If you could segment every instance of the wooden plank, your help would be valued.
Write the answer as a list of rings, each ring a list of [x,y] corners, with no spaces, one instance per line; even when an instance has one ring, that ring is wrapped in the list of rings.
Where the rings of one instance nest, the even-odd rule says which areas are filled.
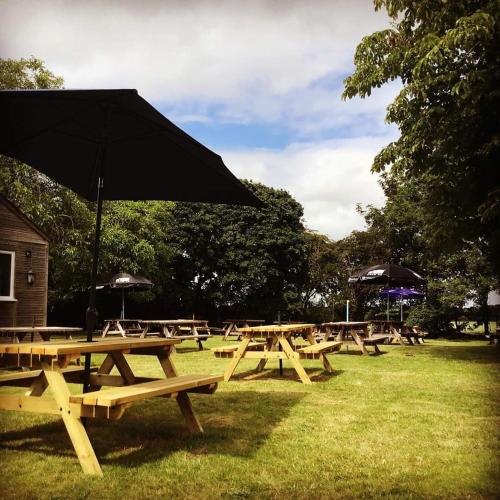
[[[342,345],[342,341],[328,341],[326,342],[322,342],[311,345],[301,348],[297,349],[297,352],[308,353],[315,353],[330,352],[334,350],[339,350]]]
[[[171,378],[156,380],[139,384],[135,384],[130,386],[116,387],[109,389],[70,396],[70,401],[74,403],[80,403],[85,405],[104,406],[114,406],[132,402],[139,400],[187,390],[187,389],[215,383],[222,380],[222,376],[216,375],[186,375]]]
[[[13,372],[6,374],[0,376],[0,385],[19,386],[19,385],[24,386],[24,382],[30,383],[37,378],[43,373],[42,370],[32,370],[28,371],[19,371]],[[84,372],[84,368],[85,367],[81,366],[72,365],[60,370],[66,380],[70,375],[80,374]],[[96,368],[93,368],[92,371],[96,371]],[[16,383],[19,382],[20,384]]]
[[[280,337],[278,341],[282,347],[284,352],[286,353],[289,360],[299,376],[299,377],[304,384],[310,384],[312,383],[310,379],[299,360],[299,354],[293,351],[291,346],[287,340],[288,339],[281,338]]]
[[[43,367],[46,377],[55,400],[61,411],[61,415],[83,470],[85,474],[96,475],[102,475],[102,471],[85,429],[79,417],[72,414],[69,400],[70,392],[65,382],[62,374],[56,364],[51,366],[44,362]]]
[[[31,412],[45,414],[51,414],[60,415],[61,412],[57,403],[51,399],[41,398],[37,396],[2,395],[0,397],[0,410],[4,410],[26,412]]]
[[[149,339],[109,339],[105,338],[94,342],[77,342],[73,341],[63,342],[44,342],[24,344],[10,344],[0,345],[0,353],[38,354],[52,356],[57,356],[71,354],[79,354],[97,352],[101,352],[122,351],[144,349],[153,347],[158,348],[180,343],[180,340],[173,338]]]
[[[237,349],[234,353],[233,358],[226,369],[224,376],[224,380],[227,381],[230,379],[242,357],[248,346],[250,342],[250,337],[245,337],[240,344]]]

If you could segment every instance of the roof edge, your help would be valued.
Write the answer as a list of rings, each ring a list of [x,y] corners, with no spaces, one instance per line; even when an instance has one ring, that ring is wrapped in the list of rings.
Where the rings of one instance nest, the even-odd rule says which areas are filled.
[[[48,236],[35,224],[31,220],[12,202],[4,195],[0,191],[0,202],[3,202],[7,207],[9,209],[21,218],[25,222],[27,223],[29,227],[48,243],[50,243]]]

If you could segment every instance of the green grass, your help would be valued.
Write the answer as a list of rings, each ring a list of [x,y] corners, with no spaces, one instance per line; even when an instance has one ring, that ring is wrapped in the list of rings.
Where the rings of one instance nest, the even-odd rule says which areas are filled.
[[[145,401],[132,406],[118,422],[92,421],[89,432],[104,473],[104,478],[84,476],[59,418],[11,412],[0,412],[0,479],[3,498],[138,498],[153,497],[194,498],[350,498],[386,496],[400,498],[498,498],[500,494],[499,464],[500,404],[499,350],[483,341],[458,342],[432,341],[416,347],[383,346],[384,356],[363,357],[353,348],[330,357],[336,372],[331,375],[321,372],[318,361],[304,363],[314,382],[310,387],[300,383],[292,370],[285,365],[284,378],[280,378],[274,361],[259,379],[245,379],[257,361],[243,360],[236,378],[220,385],[215,395],[191,395],[194,407],[206,431],[202,436],[188,436],[175,401],[160,399]],[[221,373],[230,360],[214,358],[210,351],[197,352],[185,342],[174,357],[179,373]],[[130,357],[135,373],[160,376],[160,369],[151,357]],[[223,344],[219,338],[209,340],[209,347]]]

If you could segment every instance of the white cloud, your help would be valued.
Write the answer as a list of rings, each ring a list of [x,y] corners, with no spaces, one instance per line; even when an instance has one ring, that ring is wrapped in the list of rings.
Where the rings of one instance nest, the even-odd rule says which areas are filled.
[[[305,1],[289,0],[149,1],[71,0],[4,0],[0,5],[0,44],[2,56],[16,58],[34,55],[44,60],[50,69],[64,77],[67,88],[137,88],[143,96],[158,103],[169,103],[175,107],[175,115],[186,121],[199,116],[209,104],[221,106],[218,120],[245,122],[259,120],[274,123],[285,121],[304,134],[312,133],[319,128],[330,126],[336,115],[348,118],[356,106],[346,107],[340,101],[340,79],[351,70],[355,46],[365,34],[387,26],[387,16],[374,12],[371,0],[321,0]],[[324,78],[337,83],[331,90],[327,84],[312,85]],[[197,102],[198,108],[187,114],[183,108]]]
[[[161,0],[121,0],[0,0],[0,57],[18,58],[33,55],[42,59],[53,72],[64,77],[67,88],[137,88],[143,96],[168,113],[168,117],[179,123],[200,122],[248,123],[255,127],[263,124],[287,130],[294,143],[280,151],[251,150],[226,152],[223,156],[228,166],[237,175],[290,191],[304,206],[307,226],[338,239],[364,224],[355,210],[356,202],[383,204],[383,194],[370,170],[373,157],[396,133],[382,123],[386,107],[400,87],[398,82],[380,88],[367,100],[341,101],[342,79],[351,71],[355,48],[363,36],[388,26],[387,15],[374,12],[372,0]],[[340,135],[353,139],[324,141],[325,137]]]
[[[385,202],[383,192],[377,182],[379,176],[368,174],[374,156],[380,149],[394,138],[394,134],[390,133],[379,137],[362,137],[291,145],[280,151],[261,150],[230,152],[223,153],[224,161],[238,177],[251,179],[278,188],[288,190],[305,208],[305,222],[308,228],[326,234],[333,239],[338,239],[347,235],[354,229],[362,229],[364,225],[363,219],[356,211],[356,203],[380,206]]]

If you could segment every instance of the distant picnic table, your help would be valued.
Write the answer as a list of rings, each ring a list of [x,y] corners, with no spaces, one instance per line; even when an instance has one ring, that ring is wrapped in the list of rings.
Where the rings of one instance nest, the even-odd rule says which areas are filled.
[[[385,342],[389,337],[386,335],[372,336],[371,334],[369,321],[353,321],[349,322],[329,322],[321,324],[321,328],[324,332],[324,341],[328,340],[330,336],[335,335],[336,341],[345,341],[349,334],[353,339],[355,344],[359,346],[363,355],[369,355],[370,353],[367,348],[367,346],[373,346],[375,354],[381,353],[378,345]]]
[[[174,337],[183,340],[196,340],[199,346],[199,350],[203,350],[202,341],[206,340],[210,335],[210,329],[208,325],[208,320],[200,319],[187,319],[163,320],[140,320],[143,327],[141,338],[151,335],[157,334],[161,337]]]
[[[175,338],[147,339],[121,339],[102,339],[96,342],[43,342],[0,345],[0,368],[28,368],[30,371],[12,371],[0,376],[0,386],[27,387],[29,391],[23,395],[9,393],[0,395],[0,410],[7,410],[57,415],[62,419],[85,474],[102,475],[102,471],[81,418],[101,418],[111,420],[118,419],[132,403],[151,397],[171,397],[176,399],[190,432],[203,432],[203,428],[193,410],[188,392],[213,394],[223,376],[209,375],[178,375],[171,359],[173,348],[180,340]],[[81,383],[84,367],[69,364],[86,353],[98,353],[106,355],[101,366],[90,375],[92,392],[71,394],[67,383]],[[166,378],[136,377],[127,361],[125,355],[148,355],[157,357]],[[40,397],[47,388],[52,394],[51,398]],[[110,375],[115,365],[120,375]],[[100,389],[108,385],[110,389]]]
[[[27,335],[31,335],[31,341],[35,340],[33,335],[38,334],[43,341],[49,341],[52,336],[63,336],[67,339],[72,339],[72,334],[76,334],[84,332],[81,328],[73,327],[45,326],[20,326],[16,327],[0,327],[0,337],[10,337],[13,343],[18,343],[23,340],[24,340]]]
[[[238,328],[245,327],[249,327],[265,323],[265,320],[261,319],[227,319],[223,321],[224,337],[223,341],[228,339],[230,335],[235,335],[239,338]]]
[[[300,359],[317,359],[321,360],[326,371],[331,373],[333,369],[326,355],[339,349],[342,343],[338,341],[330,342],[317,342],[314,334],[315,324],[295,324],[291,325],[266,325],[240,328],[239,332],[243,339],[240,344],[233,346],[213,348],[214,356],[222,358],[232,358],[224,374],[224,380],[229,381],[241,359],[258,359],[257,372],[263,371],[268,359],[289,360],[303,384],[312,384],[310,379],[301,363]],[[308,342],[309,346],[294,346],[293,341],[293,335],[303,335]],[[265,341],[256,341],[261,337]]]

